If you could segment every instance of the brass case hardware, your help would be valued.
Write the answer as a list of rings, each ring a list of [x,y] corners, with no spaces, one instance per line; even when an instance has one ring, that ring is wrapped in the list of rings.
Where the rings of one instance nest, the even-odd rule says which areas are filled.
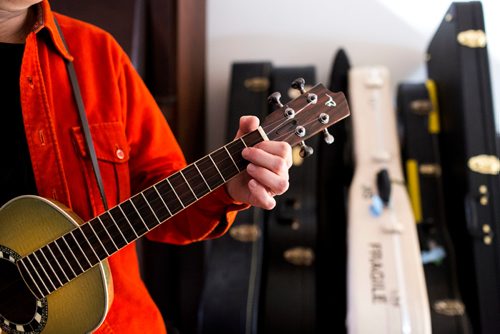
[[[486,35],[484,31],[480,30],[468,30],[460,32],[457,36],[457,39],[458,43],[466,47],[473,48],[485,48],[487,43],[486,39]]]
[[[476,173],[483,174],[498,175],[500,172],[500,162],[499,158],[493,155],[480,155],[472,157],[468,160],[468,165],[469,169]]]
[[[260,237],[261,233],[261,231],[259,227],[255,225],[249,224],[240,224],[242,225],[233,226],[229,231],[230,236],[234,239],[241,242],[255,242]]]
[[[269,89],[270,84],[268,79],[264,77],[254,77],[245,80],[244,83],[245,88],[253,92],[265,92]]]
[[[304,160],[300,155],[301,148],[298,146],[294,146],[292,149],[292,158],[293,166],[301,166]]]
[[[441,166],[438,164],[421,164],[419,167],[419,171],[421,175],[436,176],[441,176]]]
[[[285,251],[283,255],[286,261],[296,266],[311,266],[314,261],[315,256],[314,252],[311,248],[305,247],[295,247]]]
[[[417,100],[413,100],[410,104],[410,108],[411,110],[414,114],[423,116],[427,115],[432,111],[433,107],[433,106],[430,100],[426,99],[419,99]]]
[[[439,314],[447,316],[461,316],[463,315],[465,311],[465,307],[463,303],[462,302],[458,300],[448,299],[443,299],[445,300],[440,300],[436,301],[433,305],[434,310]]]

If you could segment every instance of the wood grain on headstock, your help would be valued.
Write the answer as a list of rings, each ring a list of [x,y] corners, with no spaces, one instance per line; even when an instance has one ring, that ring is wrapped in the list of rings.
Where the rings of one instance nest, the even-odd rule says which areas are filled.
[[[293,146],[325,129],[346,117],[350,115],[350,113],[346,98],[342,92],[338,92],[334,93],[325,88],[322,84],[318,84],[292,101],[279,108],[265,118],[261,126],[270,140],[286,141]],[[295,112],[295,117],[288,119],[285,116],[285,109],[292,108]],[[295,132],[298,126],[304,127],[307,133],[302,137],[298,136]],[[320,122],[319,118],[322,113],[328,114],[329,118],[326,123]],[[308,102],[308,96],[314,93],[317,97],[316,103]]]

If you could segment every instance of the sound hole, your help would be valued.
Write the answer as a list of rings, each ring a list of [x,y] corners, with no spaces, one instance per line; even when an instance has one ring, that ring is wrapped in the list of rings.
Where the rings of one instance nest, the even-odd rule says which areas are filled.
[[[37,310],[36,299],[24,282],[15,264],[5,259],[0,258],[0,318],[4,318],[11,322],[19,324],[26,324],[32,320]]]

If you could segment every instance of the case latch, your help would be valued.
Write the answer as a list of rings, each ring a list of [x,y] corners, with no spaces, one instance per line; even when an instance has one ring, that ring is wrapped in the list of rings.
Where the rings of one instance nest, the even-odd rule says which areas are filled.
[[[472,48],[485,48],[486,46],[486,35],[484,31],[480,30],[468,30],[460,32],[457,36],[457,39],[459,43],[460,44],[467,47]]]

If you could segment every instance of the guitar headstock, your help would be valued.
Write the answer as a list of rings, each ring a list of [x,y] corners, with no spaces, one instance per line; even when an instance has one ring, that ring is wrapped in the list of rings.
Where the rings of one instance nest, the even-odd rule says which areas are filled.
[[[303,142],[323,130],[325,141],[329,144],[333,142],[333,137],[328,132],[327,128],[350,115],[348,104],[344,94],[340,92],[334,93],[330,91],[321,84],[318,84],[308,91],[304,90],[304,79],[298,78],[292,84],[292,88],[298,89],[301,95],[284,105],[280,101],[280,93],[273,93],[268,100],[279,107],[264,119],[261,126],[270,140],[283,141],[287,142],[292,146],[300,144],[302,148],[301,154],[303,157],[312,154],[312,149]]]

